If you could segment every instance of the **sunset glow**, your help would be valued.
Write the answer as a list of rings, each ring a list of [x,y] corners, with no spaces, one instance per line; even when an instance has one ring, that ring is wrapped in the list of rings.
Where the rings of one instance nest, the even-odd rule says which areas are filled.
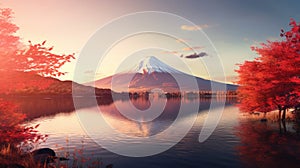
[[[296,20],[299,18],[297,5],[290,5],[288,9],[283,8],[287,3],[272,3],[272,1],[244,3],[242,4],[237,1],[221,2],[211,1],[207,2],[197,1],[181,2],[179,1],[175,3],[166,1],[162,3],[157,2],[137,1],[132,0],[124,2],[101,1],[91,0],[83,2],[67,1],[35,1],[37,0],[24,1],[4,0],[0,5],[4,7],[9,7],[13,9],[15,13],[15,17],[14,21],[20,28],[18,33],[25,42],[29,40],[38,43],[47,40],[47,45],[54,46],[54,51],[58,53],[74,53],[77,58],[82,48],[91,36],[100,28],[112,20],[124,15],[140,11],[152,11],[150,10],[169,12],[187,18],[199,26],[196,30],[201,28],[208,36],[215,46],[222,60],[224,66],[225,74],[230,82],[234,80],[236,65],[246,59],[253,59],[256,55],[251,52],[249,48],[252,45],[265,40],[265,39],[278,38],[278,30],[282,28],[282,25],[287,25],[289,19],[293,16]],[[201,45],[201,41],[198,41],[193,37],[194,33],[193,29],[187,25],[178,25],[177,29],[181,36],[174,40],[178,40],[183,39],[191,44]],[[202,66],[199,66],[199,61],[186,60],[193,69],[195,75],[206,78],[209,78]],[[64,66],[62,70],[70,72],[60,79],[72,79],[74,74],[72,74],[76,61],[72,63]],[[103,67],[103,71],[95,77],[100,78],[114,74],[115,65],[107,67]],[[173,50],[178,52],[178,56],[189,53],[187,50],[179,51],[183,48],[173,44]],[[118,50],[114,57],[122,57],[124,50]],[[158,52],[156,56],[170,60],[165,55]],[[123,31],[119,29],[110,31],[112,32]],[[130,46],[137,46],[134,41]],[[170,9],[169,4],[175,5]],[[171,23],[165,22],[165,26]],[[195,51],[203,51],[198,49]],[[124,44],[124,47],[128,46]]]
[[[20,167],[25,168],[73,168],[86,167],[121,168],[181,168],[190,167],[231,168],[258,167],[262,168],[277,167],[299,167],[300,159],[300,49],[300,1],[292,0],[282,1],[266,0],[262,1],[256,0],[247,1],[239,0],[124,0],[120,1],[104,0],[1,0],[0,5],[0,168]]]

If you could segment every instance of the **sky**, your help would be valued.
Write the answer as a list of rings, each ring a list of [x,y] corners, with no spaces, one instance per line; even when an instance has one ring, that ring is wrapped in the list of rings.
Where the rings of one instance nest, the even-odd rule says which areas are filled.
[[[262,1],[256,0],[247,1],[239,0],[209,0],[205,1],[199,0],[188,0],[184,1],[174,0],[150,0],[135,0],[113,1],[91,0],[82,1],[66,0],[28,0],[24,1],[12,0],[1,0],[0,7],[7,7],[13,9],[15,17],[13,21],[20,28],[18,34],[24,42],[30,40],[36,44],[46,40],[49,46],[54,46],[53,52],[60,54],[68,54],[75,53],[76,60],[64,66],[61,70],[69,73],[59,79],[66,80],[74,80],[81,83],[111,75],[117,72],[133,66],[144,57],[153,55],[172,66],[182,71],[204,78],[224,81],[223,75],[227,78],[226,82],[232,82],[238,75],[233,71],[239,67],[235,64],[254,59],[257,55],[249,47],[256,45],[267,40],[279,40],[280,28],[288,29],[289,18],[294,18],[298,23],[300,19],[300,1],[295,0],[283,1],[266,0]],[[195,53],[202,53],[201,58],[185,58],[180,56],[188,56]],[[158,11],[160,12],[145,13],[145,11]],[[222,69],[224,74],[219,73]],[[85,58],[90,60],[85,62]]]

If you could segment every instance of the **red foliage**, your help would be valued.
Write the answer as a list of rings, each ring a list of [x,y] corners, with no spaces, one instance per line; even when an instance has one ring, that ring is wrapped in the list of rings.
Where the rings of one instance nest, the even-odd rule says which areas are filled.
[[[41,80],[42,77],[37,77],[37,75],[45,77],[55,77],[66,74],[59,71],[64,64],[74,58],[74,54],[68,55],[64,55],[53,54],[52,51],[53,47],[45,47],[46,40],[40,44],[32,44],[29,40],[29,45],[25,45],[20,42],[20,38],[15,35],[19,27],[12,23],[12,17],[13,13],[11,9],[5,8],[0,8],[0,73],[1,77],[0,86],[0,93],[21,92],[26,92],[34,93],[35,90],[40,90],[49,86],[54,80]],[[21,142],[35,142],[44,138],[36,132],[34,127],[26,127],[22,125],[25,115],[22,114],[15,105],[4,101],[0,99],[0,145],[13,144],[17,144]],[[36,82],[38,81],[44,81],[42,82]]]
[[[290,25],[292,27],[290,31],[286,32],[282,30],[281,35],[284,39],[282,41],[278,41],[262,43],[260,47],[252,47],[252,50],[256,51],[260,56],[253,61],[246,61],[245,63],[241,64],[239,70],[235,70],[239,73],[239,79],[238,83],[240,86],[238,90],[240,101],[240,109],[247,112],[255,111],[268,112],[277,108],[281,109],[285,109],[294,107],[300,103],[300,67],[299,69],[300,61],[300,24],[298,24],[293,20],[291,20]]]
[[[66,74],[63,72],[58,71],[66,62],[70,62],[71,59],[74,59],[74,54],[67,55],[63,54],[62,55],[50,53],[53,47],[45,47],[46,40],[40,44],[32,44],[30,40],[28,45],[24,45],[20,42],[20,38],[17,36],[15,34],[19,28],[11,22],[12,16],[12,9],[0,9],[0,66],[0,70],[5,71],[14,71],[29,72],[33,72],[42,76],[51,76],[55,77]]]
[[[12,15],[12,10],[7,8],[6,8],[1,9],[0,7],[0,51],[1,55],[0,60],[1,63],[6,61],[7,56],[12,54],[15,53],[17,48],[21,45],[19,37],[14,35],[17,31],[19,29],[15,24],[11,23]]]
[[[68,55],[60,55],[51,53],[52,47],[49,48],[45,47],[45,41],[41,44],[33,44],[29,41],[29,47],[25,49],[20,51],[16,54],[12,60],[14,64],[11,68],[15,69],[18,71],[29,72],[33,72],[42,76],[54,76],[54,77],[63,75],[66,73],[64,72],[60,72],[59,70],[66,62],[70,62],[71,59],[75,59],[74,54]]]
[[[0,123],[0,145],[6,145],[8,144],[13,145],[17,145],[21,143],[21,142],[26,143],[35,143],[40,140],[45,140],[43,139],[47,136],[43,136],[39,135],[35,129],[39,126],[38,125],[34,127],[26,127],[22,124],[26,116],[19,111],[21,110],[18,110],[17,106],[11,103],[4,101],[0,99],[0,116],[1,114]]]
[[[60,69],[66,62],[70,62],[71,59],[74,59],[74,54],[68,55],[63,54],[61,55],[55,54],[51,52],[54,47],[45,47],[46,41],[45,41],[40,44],[33,44],[29,40],[29,45],[25,45],[20,42],[20,38],[15,35],[19,27],[12,23],[12,17],[13,13],[11,9],[0,9],[0,74],[1,78],[0,83],[0,94],[8,94],[18,92],[33,92],[36,90],[42,90],[50,86],[53,81],[51,80],[43,80],[42,78],[38,78],[37,75],[45,77],[57,77],[65,74],[65,72],[61,72]]]

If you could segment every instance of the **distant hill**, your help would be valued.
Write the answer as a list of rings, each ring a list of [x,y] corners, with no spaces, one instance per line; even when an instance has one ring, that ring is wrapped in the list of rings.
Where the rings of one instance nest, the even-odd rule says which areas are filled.
[[[109,96],[110,98],[112,93],[110,89],[101,89],[82,85],[75,82],[69,81],[61,81],[57,79],[49,77],[44,77],[28,72],[6,71],[0,71],[0,95],[13,95],[32,96],[36,95],[59,96],[71,96],[74,91],[77,95],[75,96],[93,96],[95,92],[97,96],[102,97],[106,97]]]

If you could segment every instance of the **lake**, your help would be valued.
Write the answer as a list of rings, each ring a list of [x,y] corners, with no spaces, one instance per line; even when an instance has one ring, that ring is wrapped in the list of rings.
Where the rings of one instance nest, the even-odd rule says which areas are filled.
[[[133,115],[140,115],[135,111],[131,111],[128,105],[131,104],[140,110],[146,110],[150,108],[151,104],[147,99],[141,98],[129,100],[117,100],[113,102],[97,103],[101,104],[95,107],[91,102],[93,98],[78,98],[82,104],[76,111],[73,105],[72,100],[63,98],[37,98],[33,99],[25,98],[21,98],[15,101],[20,102],[21,106],[29,117],[28,125],[33,125],[40,124],[38,131],[49,136],[46,142],[37,145],[38,148],[47,147],[54,149],[59,156],[65,156],[71,159],[69,161],[60,163],[70,166],[75,165],[84,167],[88,166],[95,167],[103,167],[110,164],[117,168],[122,167],[138,168],[143,167],[147,168],[154,167],[270,167],[281,167],[285,166],[292,167],[297,167],[300,162],[299,124],[293,119],[293,115],[289,113],[288,120],[284,125],[276,122],[276,113],[267,114],[268,122],[261,122],[262,114],[251,115],[239,112],[239,109],[235,105],[236,99],[221,99],[195,98],[191,99],[183,98],[173,98],[169,99],[157,98],[153,100],[152,105],[159,106],[162,101],[167,103],[162,113],[158,117],[151,121],[143,122],[138,122],[127,118],[118,111],[118,107]],[[146,143],[141,139],[161,134],[157,139],[161,148],[163,148],[175,142],[179,135],[176,131],[169,134],[162,134],[166,130],[172,127],[172,123],[176,120],[179,113],[180,106],[192,107],[198,104],[196,120],[187,108],[184,114],[177,121],[182,124],[188,124],[192,123],[192,127],[184,137],[175,145],[169,149],[163,152],[152,156],[142,157],[135,157],[121,156],[110,151],[125,147],[121,145],[124,141],[129,145],[140,145]],[[223,111],[222,116],[216,128],[212,134],[207,140],[201,143],[199,141],[199,134],[208,115],[211,102],[216,104],[214,109]],[[99,112],[114,131],[112,131],[103,126],[103,121],[96,121],[99,117]],[[95,142],[109,142],[109,151]],[[91,121],[90,125],[95,126],[95,130],[87,129],[84,121]],[[143,119],[147,120],[147,115],[143,113],[146,117]],[[151,150],[146,148],[138,150]],[[222,109],[222,104],[225,104],[224,109]],[[124,139],[127,135],[130,139]]]

